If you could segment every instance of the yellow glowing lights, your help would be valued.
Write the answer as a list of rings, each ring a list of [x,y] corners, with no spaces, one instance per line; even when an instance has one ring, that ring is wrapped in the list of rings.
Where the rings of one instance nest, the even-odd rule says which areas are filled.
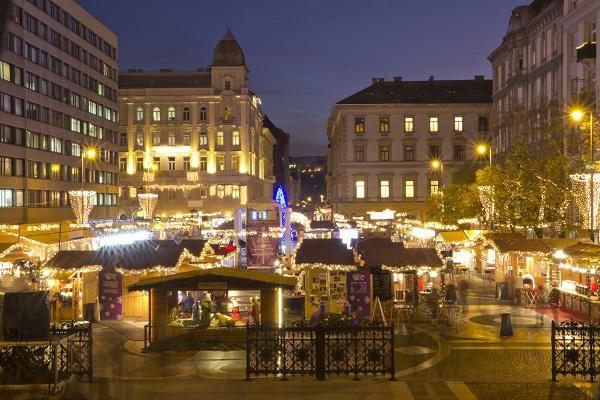
[[[479,144],[476,149],[478,154],[483,155],[487,152],[487,146],[482,144]]]
[[[51,166],[52,172],[59,172],[60,170],[60,165],[56,164],[52,164],[52,168]]]
[[[579,121],[583,118],[584,114],[584,112],[580,110],[576,109],[571,111],[570,116],[574,121]]]
[[[153,172],[157,172],[159,168],[158,164],[152,164],[151,169]]]
[[[435,170],[440,169],[441,165],[441,162],[438,160],[432,160],[430,163],[431,168]]]
[[[85,151],[85,157],[88,159],[93,160],[95,159],[97,154],[96,149],[92,147],[88,147]]]

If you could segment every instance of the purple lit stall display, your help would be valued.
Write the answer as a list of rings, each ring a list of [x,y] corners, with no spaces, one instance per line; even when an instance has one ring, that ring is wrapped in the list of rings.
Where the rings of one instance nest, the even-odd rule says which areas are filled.
[[[101,271],[99,274],[99,286],[100,308],[100,316],[102,320],[122,320],[122,276],[118,273]]]
[[[371,307],[372,302],[371,295],[371,277],[369,272],[349,272],[346,274],[347,278],[347,296],[350,307],[353,313],[360,319],[366,319],[370,317]]]

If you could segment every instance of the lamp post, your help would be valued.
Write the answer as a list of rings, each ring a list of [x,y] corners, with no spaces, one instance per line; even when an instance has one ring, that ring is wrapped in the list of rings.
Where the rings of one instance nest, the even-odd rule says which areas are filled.
[[[488,146],[484,144],[479,144],[476,149],[478,154],[482,156],[485,156],[487,152],[489,155],[489,165],[491,168],[492,164],[492,150],[491,146]]]
[[[589,158],[591,167],[590,168],[590,202],[589,209],[590,214],[589,218],[590,226],[590,237],[594,243],[595,242],[594,225],[595,227],[594,204],[594,185],[595,167],[594,160],[593,137],[593,125],[594,121],[593,112],[589,110]],[[571,110],[570,116],[574,121],[578,122],[582,120],[586,112],[578,109]]]
[[[442,161],[435,159],[430,161],[430,166],[432,170],[438,172],[439,170],[440,182],[440,190],[442,190],[443,186],[443,165]]]
[[[81,213],[81,222],[84,218],[84,194],[85,168],[85,159],[94,160],[96,157],[96,149],[93,147],[88,147],[83,149],[81,153],[81,199],[80,209]]]

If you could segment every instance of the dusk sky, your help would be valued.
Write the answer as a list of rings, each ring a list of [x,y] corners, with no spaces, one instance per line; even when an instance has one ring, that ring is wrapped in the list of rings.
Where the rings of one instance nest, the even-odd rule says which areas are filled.
[[[276,124],[292,135],[292,155],[324,155],[326,150],[326,123],[332,104],[369,85],[371,78],[401,76],[407,80],[421,80],[433,75],[439,79],[471,79],[476,73],[491,78],[491,67],[486,57],[500,42],[506,30],[511,9],[528,1],[504,0],[362,0],[306,0],[210,1],[188,0],[78,0],[82,5],[119,35],[120,70],[131,68],[191,70],[210,65],[215,45],[229,27],[243,49],[250,72],[250,88],[263,100],[263,109]]]

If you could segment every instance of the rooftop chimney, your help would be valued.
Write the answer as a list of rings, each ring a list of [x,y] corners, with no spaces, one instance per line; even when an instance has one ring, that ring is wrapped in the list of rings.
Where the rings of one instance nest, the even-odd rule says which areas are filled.
[[[380,83],[384,82],[384,78],[372,78],[372,84]]]
[[[434,77],[435,79],[434,75],[430,75],[429,77],[429,81],[434,81]]]
[[[393,81],[396,82],[402,82],[403,79],[402,76],[395,76],[394,78],[393,76]]]
[[[476,80],[484,80],[484,75],[475,75],[474,78]]]

